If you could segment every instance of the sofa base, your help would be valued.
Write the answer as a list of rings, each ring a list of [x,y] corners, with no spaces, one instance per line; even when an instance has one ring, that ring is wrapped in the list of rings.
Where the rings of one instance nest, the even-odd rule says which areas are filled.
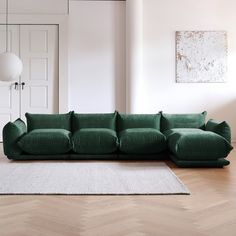
[[[217,168],[221,168],[230,164],[231,163],[227,160],[223,158],[217,159],[219,160],[215,160],[197,161],[192,161],[180,160],[176,157],[174,155],[170,155],[170,156],[172,160],[178,167],[187,168],[208,167],[206,168],[212,167]]]
[[[230,164],[230,163],[227,159],[221,158],[217,160],[197,161],[192,161],[180,160],[173,155],[168,155],[165,153],[154,154],[150,155],[140,154],[123,154],[119,153],[109,154],[92,155],[88,154],[74,154],[70,153],[72,154],[52,155],[30,155],[24,154],[17,156],[8,156],[8,159],[16,161],[40,161],[47,160],[51,161],[58,160],[72,161],[81,160],[98,160],[96,161],[103,160],[107,160],[114,161],[112,160],[121,161],[143,161],[162,160],[169,159],[169,156],[175,164],[179,167],[187,168],[188,167],[192,168],[199,167],[216,167],[221,168]]]
[[[94,154],[71,154],[69,158],[69,159],[74,160],[114,160],[128,160],[132,161],[139,160],[143,161],[150,160],[159,160],[168,158],[169,157],[165,154],[167,153],[151,154],[125,154],[117,153],[115,154],[102,154],[98,155]]]
[[[132,161],[139,160],[143,161],[152,160],[160,160],[167,159],[168,157],[166,153],[152,154],[123,154],[119,153],[107,154],[81,154],[69,153],[71,154],[51,155],[34,155],[24,154],[17,156],[7,156],[9,160],[22,161],[33,161],[48,160],[52,161],[55,160],[68,160],[66,161],[73,160],[134,160]]]
[[[69,159],[69,155],[68,154],[56,155],[33,155],[21,154],[23,155],[13,156],[7,156],[8,159],[14,161],[30,161],[47,160],[67,160]]]

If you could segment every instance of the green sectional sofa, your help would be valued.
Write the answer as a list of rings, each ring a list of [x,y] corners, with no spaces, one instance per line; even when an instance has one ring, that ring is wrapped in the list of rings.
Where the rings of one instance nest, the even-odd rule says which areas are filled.
[[[222,167],[229,164],[229,161],[225,159],[233,148],[231,145],[231,133],[229,125],[225,122],[219,122],[212,120],[205,122],[206,116],[206,112],[198,114],[168,114],[161,112],[157,114],[121,114],[117,112],[102,114],[79,114],[72,112],[65,114],[32,114],[26,113],[27,125],[20,119],[6,124],[3,130],[3,142],[4,152],[7,157],[12,160],[76,160],[89,159],[104,160],[139,159],[143,160],[154,159],[159,159],[165,157],[170,157],[179,167]]]

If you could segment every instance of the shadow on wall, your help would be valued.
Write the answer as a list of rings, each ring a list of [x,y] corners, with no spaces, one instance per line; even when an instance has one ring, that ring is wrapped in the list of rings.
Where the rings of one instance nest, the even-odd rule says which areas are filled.
[[[208,109],[208,119],[212,118],[220,121],[224,121],[228,122],[231,128],[232,134],[232,141],[236,142],[236,115],[235,117],[236,111],[236,99],[232,101],[218,107],[212,110]]]
[[[114,54],[113,52],[114,58],[113,57],[114,62],[114,95],[115,109],[120,112],[125,113],[126,111],[126,48],[125,43],[126,45],[125,28],[125,1],[124,4],[120,5],[119,10],[114,10],[114,14],[113,15],[115,24],[114,31]],[[123,15],[123,17],[119,16]]]

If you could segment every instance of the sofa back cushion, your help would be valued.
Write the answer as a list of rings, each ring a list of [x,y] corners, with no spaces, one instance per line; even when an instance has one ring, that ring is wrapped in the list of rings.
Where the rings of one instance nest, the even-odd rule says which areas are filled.
[[[113,112],[115,113],[100,113],[82,114],[74,113],[72,117],[72,126],[73,132],[74,132],[80,129],[87,128],[104,128],[114,130],[116,130],[116,118],[117,112]]]
[[[117,117],[117,130],[120,131],[127,129],[138,128],[151,128],[155,129],[160,130],[160,121],[161,115],[159,114],[118,114]]]
[[[70,113],[62,114],[35,114],[27,113],[25,114],[27,121],[28,132],[29,132],[35,129],[64,129],[70,131],[71,131],[71,118],[72,112],[68,112]]]
[[[193,128],[204,129],[205,127],[205,121],[207,113],[206,111],[205,111],[201,113],[191,114],[170,114],[162,113],[161,111],[161,130],[164,131],[176,128]]]

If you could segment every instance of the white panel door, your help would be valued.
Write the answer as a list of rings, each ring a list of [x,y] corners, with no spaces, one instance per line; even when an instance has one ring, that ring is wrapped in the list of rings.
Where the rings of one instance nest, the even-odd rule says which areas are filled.
[[[0,141],[2,141],[2,130],[5,124],[10,121],[14,121],[15,119],[19,118],[19,91],[17,87],[15,88],[14,82],[18,82],[19,84],[19,78],[15,78],[17,79],[15,81],[7,82],[0,81]],[[13,52],[19,56],[19,26],[13,25],[9,27],[9,35],[8,40],[9,46],[9,50]],[[5,52],[6,50],[6,30],[4,25],[0,25],[0,53]]]
[[[22,119],[25,119],[25,112],[36,113],[58,113],[58,29],[56,25],[20,25],[20,50],[21,58],[23,62],[24,68],[21,78],[21,115]]]

